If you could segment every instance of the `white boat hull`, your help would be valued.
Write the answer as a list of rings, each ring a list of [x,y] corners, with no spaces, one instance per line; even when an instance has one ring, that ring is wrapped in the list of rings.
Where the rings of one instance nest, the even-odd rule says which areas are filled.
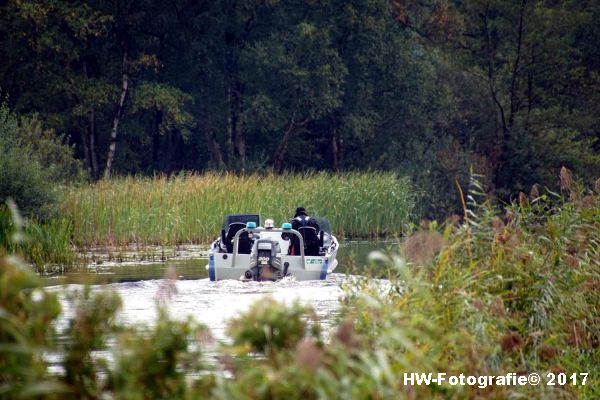
[[[337,261],[334,254],[333,258],[325,257],[316,257],[306,256],[304,268],[301,263],[300,256],[282,256],[282,263],[289,262],[288,274],[301,281],[308,280],[322,280],[326,279],[327,275],[333,272],[337,266]],[[248,270],[250,263],[250,255],[240,254],[236,257],[236,266],[232,268],[231,261],[231,253],[225,260],[223,257],[226,253],[211,253],[209,255],[208,271],[210,280],[213,281],[229,279],[239,280],[244,278],[244,274]]]
[[[331,243],[323,255],[316,256],[312,255],[288,255],[289,241],[281,239],[281,230],[268,231],[260,230],[261,238],[272,238],[278,241],[281,251],[277,256],[284,271],[284,276],[291,276],[300,281],[311,280],[323,280],[334,271],[338,263],[336,258],[338,247],[337,239],[331,235]],[[223,252],[218,240],[215,240],[209,252],[209,261],[207,267],[210,280],[214,281],[230,279],[237,280],[249,280],[245,275],[253,263],[254,254],[242,254],[235,252],[229,253]]]

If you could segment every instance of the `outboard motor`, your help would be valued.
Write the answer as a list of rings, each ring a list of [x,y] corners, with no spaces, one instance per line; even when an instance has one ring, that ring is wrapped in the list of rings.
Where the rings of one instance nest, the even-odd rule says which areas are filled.
[[[249,280],[260,281],[271,280],[275,281],[283,277],[281,258],[276,255],[281,252],[278,242],[270,239],[259,239],[254,244],[251,255],[250,267],[244,274],[244,279]]]

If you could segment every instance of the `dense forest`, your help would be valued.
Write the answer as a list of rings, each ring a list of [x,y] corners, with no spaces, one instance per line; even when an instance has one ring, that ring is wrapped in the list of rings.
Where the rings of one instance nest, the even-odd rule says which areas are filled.
[[[600,399],[600,0],[0,0],[0,399],[287,399]],[[208,281],[215,254],[205,252],[228,214],[257,213],[282,225],[299,205],[330,220],[332,232],[351,256],[326,252],[323,268],[341,261],[336,272],[321,269],[322,285],[298,286],[294,275],[278,282],[241,282],[239,286]],[[467,384],[411,384],[405,377],[415,372],[467,376]],[[396,239],[377,243],[388,250],[370,252],[368,266],[355,257],[350,239]],[[230,320],[223,309],[251,301],[255,303]],[[122,319],[125,303],[146,326]],[[165,268],[164,280],[145,274],[147,266]],[[480,378],[520,378],[517,383],[481,383]],[[118,278],[121,267],[136,269],[135,278]],[[204,273],[188,278],[183,261]],[[170,306],[184,303],[188,318]],[[323,302],[303,305],[316,293]],[[156,306],[156,319],[149,319],[150,304]],[[148,303],[139,300],[138,290],[148,294]]]
[[[104,1],[10,0],[0,3],[0,86],[6,109],[17,115],[23,143],[45,148],[44,143],[69,143],[87,178],[93,181],[114,175],[172,173],[183,171],[223,170],[240,172],[324,170],[337,171],[382,169],[408,176],[427,198],[429,215],[438,216],[455,207],[455,178],[466,183],[472,171],[485,176],[487,191],[503,200],[539,184],[555,188],[557,172],[564,165],[588,182],[600,175],[600,5],[597,1],[487,0],[307,0],[210,0],[200,1],[110,0]],[[61,170],[68,180],[80,175]]]

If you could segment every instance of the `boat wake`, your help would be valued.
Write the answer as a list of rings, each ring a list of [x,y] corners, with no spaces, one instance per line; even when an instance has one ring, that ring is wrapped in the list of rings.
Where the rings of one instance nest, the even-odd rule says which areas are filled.
[[[329,275],[327,280],[297,281],[291,277],[274,282],[246,282],[231,280],[212,282],[207,278],[198,280],[173,280],[163,279],[126,282],[92,286],[92,290],[114,290],[121,296],[123,304],[118,320],[125,325],[142,325],[151,326],[155,323],[157,314],[156,304],[160,300],[166,305],[172,318],[183,320],[189,316],[208,327],[213,337],[218,340],[227,340],[226,333],[227,322],[245,311],[255,302],[267,296],[288,304],[298,301],[302,304],[312,306],[319,317],[320,322],[326,330],[334,323],[339,311],[339,300],[343,293],[340,285],[350,277],[346,275],[334,273]],[[68,321],[74,314],[73,306],[67,299],[70,291],[81,289],[83,285],[60,285],[47,288],[58,293],[63,306],[63,312],[58,323],[59,332],[66,328]]]

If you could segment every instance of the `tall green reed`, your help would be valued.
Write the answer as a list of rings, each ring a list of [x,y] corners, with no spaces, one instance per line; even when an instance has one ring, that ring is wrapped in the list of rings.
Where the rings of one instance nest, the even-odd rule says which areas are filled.
[[[20,255],[34,267],[36,271],[41,273],[62,272],[67,267],[72,265],[75,259],[75,255],[71,246],[72,224],[67,219],[55,219],[42,222],[35,219],[21,219],[15,206],[12,210],[5,206],[0,206],[0,253],[16,253]]]
[[[172,244],[188,242],[208,243],[218,234],[224,215],[239,213],[259,213],[263,218],[274,218],[277,224],[289,221],[298,205],[305,207],[310,214],[328,218],[335,233],[348,237],[376,237],[384,235],[398,235],[405,231],[409,223],[414,219],[415,199],[409,180],[391,173],[378,172],[333,174],[321,172],[310,172],[301,174],[236,175],[211,173],[202,175],[188,174],[171,177],[146,178],[140,177],[119,178],[82,187],[72,188],[64,197],[60,214],[73,223],[75,243],[80,245],[99,244],[119,245],[133,242],[151,244]]]

